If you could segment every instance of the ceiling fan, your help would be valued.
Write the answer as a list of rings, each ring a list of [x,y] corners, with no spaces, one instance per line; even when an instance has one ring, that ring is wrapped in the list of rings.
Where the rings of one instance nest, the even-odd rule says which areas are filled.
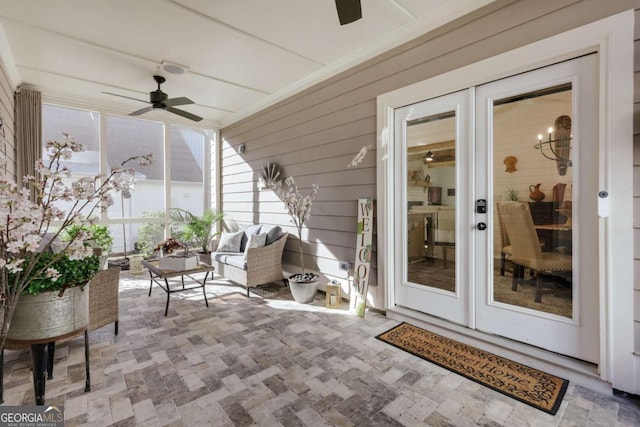
[[[353,22],[362,18],[361,5],[361,0],[335,0],[337,10],[339,18],[340,25],[345,25]]]
[[[197,122],[202,120],[202,117],[196,115],[180,109],[174,108],[176,106],[195,103],[187,97],[181,97],[168,99],[168,95],[161,90],[160,85],[166,81],[166,80],[163,76],[155,75],[153,77],[158,86],[157,90],[149,92],[150,98],[148,102],[144,100],[108,92],[102,92],[111,95],[130,99],[151,104],[151,106],[135,111],[129,114],[131,116],[137,116],[146,113],[155,109],[161,109],[178,115]]]

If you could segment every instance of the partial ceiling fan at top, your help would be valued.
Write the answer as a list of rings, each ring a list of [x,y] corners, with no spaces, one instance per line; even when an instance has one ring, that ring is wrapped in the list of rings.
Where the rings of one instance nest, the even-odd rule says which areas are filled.
[[[180,109],[174,108],[175,106],[191,104],[195,103],[188,98],[184,97],[173,98],[169,99],[167,94],[161,90],[160,85],[166,81],[163,76],[155,75],[153,77],[158,86],[156,90],[149,93],[150,97],[149,101],[118,94],[107,92],[102,92],[106,94],[134,100],[150,104],[152,105],[128,114],[131,116],[137,116],[146,113],[155,109],[161,109],[197,122],[201,121],[202,117],[196,115]]]
[[[362,18],[361,4],[361,0],[335,0],[337,12],[338,14],[340,25],[345,25],[356,21]]]

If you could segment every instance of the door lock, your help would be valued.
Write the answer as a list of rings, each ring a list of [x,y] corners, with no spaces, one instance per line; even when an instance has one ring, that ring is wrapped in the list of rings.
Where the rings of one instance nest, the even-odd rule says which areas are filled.
[[[477,225],[477,229],[481,231],[485,230],[487,227],[486,223],[482,222],[479,222]]]
[[[487,212],[487,203],[486,199],[480,199],[476,200],[476,213],[482,214],[486,214]]]

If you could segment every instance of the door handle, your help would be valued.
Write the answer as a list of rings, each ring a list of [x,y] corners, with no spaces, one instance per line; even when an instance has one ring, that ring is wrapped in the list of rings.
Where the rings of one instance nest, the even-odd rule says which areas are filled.
[[[481,231],[484,231],[487,227],[486,223],[482,222],[479,222],[477,225],[477,229]]]

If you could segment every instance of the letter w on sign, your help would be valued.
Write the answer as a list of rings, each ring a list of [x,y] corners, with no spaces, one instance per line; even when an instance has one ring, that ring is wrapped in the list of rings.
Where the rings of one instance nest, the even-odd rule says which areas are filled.
[[[356,258],[354,269],[354,278],[352,288],[350,304],[350,311],[355,312],[359,317],[364,317],[366,305],[370,272],[370,263],[372,251],[372,230],[374,206],[373,199],[359,199],[357,205],[358,211]]]

